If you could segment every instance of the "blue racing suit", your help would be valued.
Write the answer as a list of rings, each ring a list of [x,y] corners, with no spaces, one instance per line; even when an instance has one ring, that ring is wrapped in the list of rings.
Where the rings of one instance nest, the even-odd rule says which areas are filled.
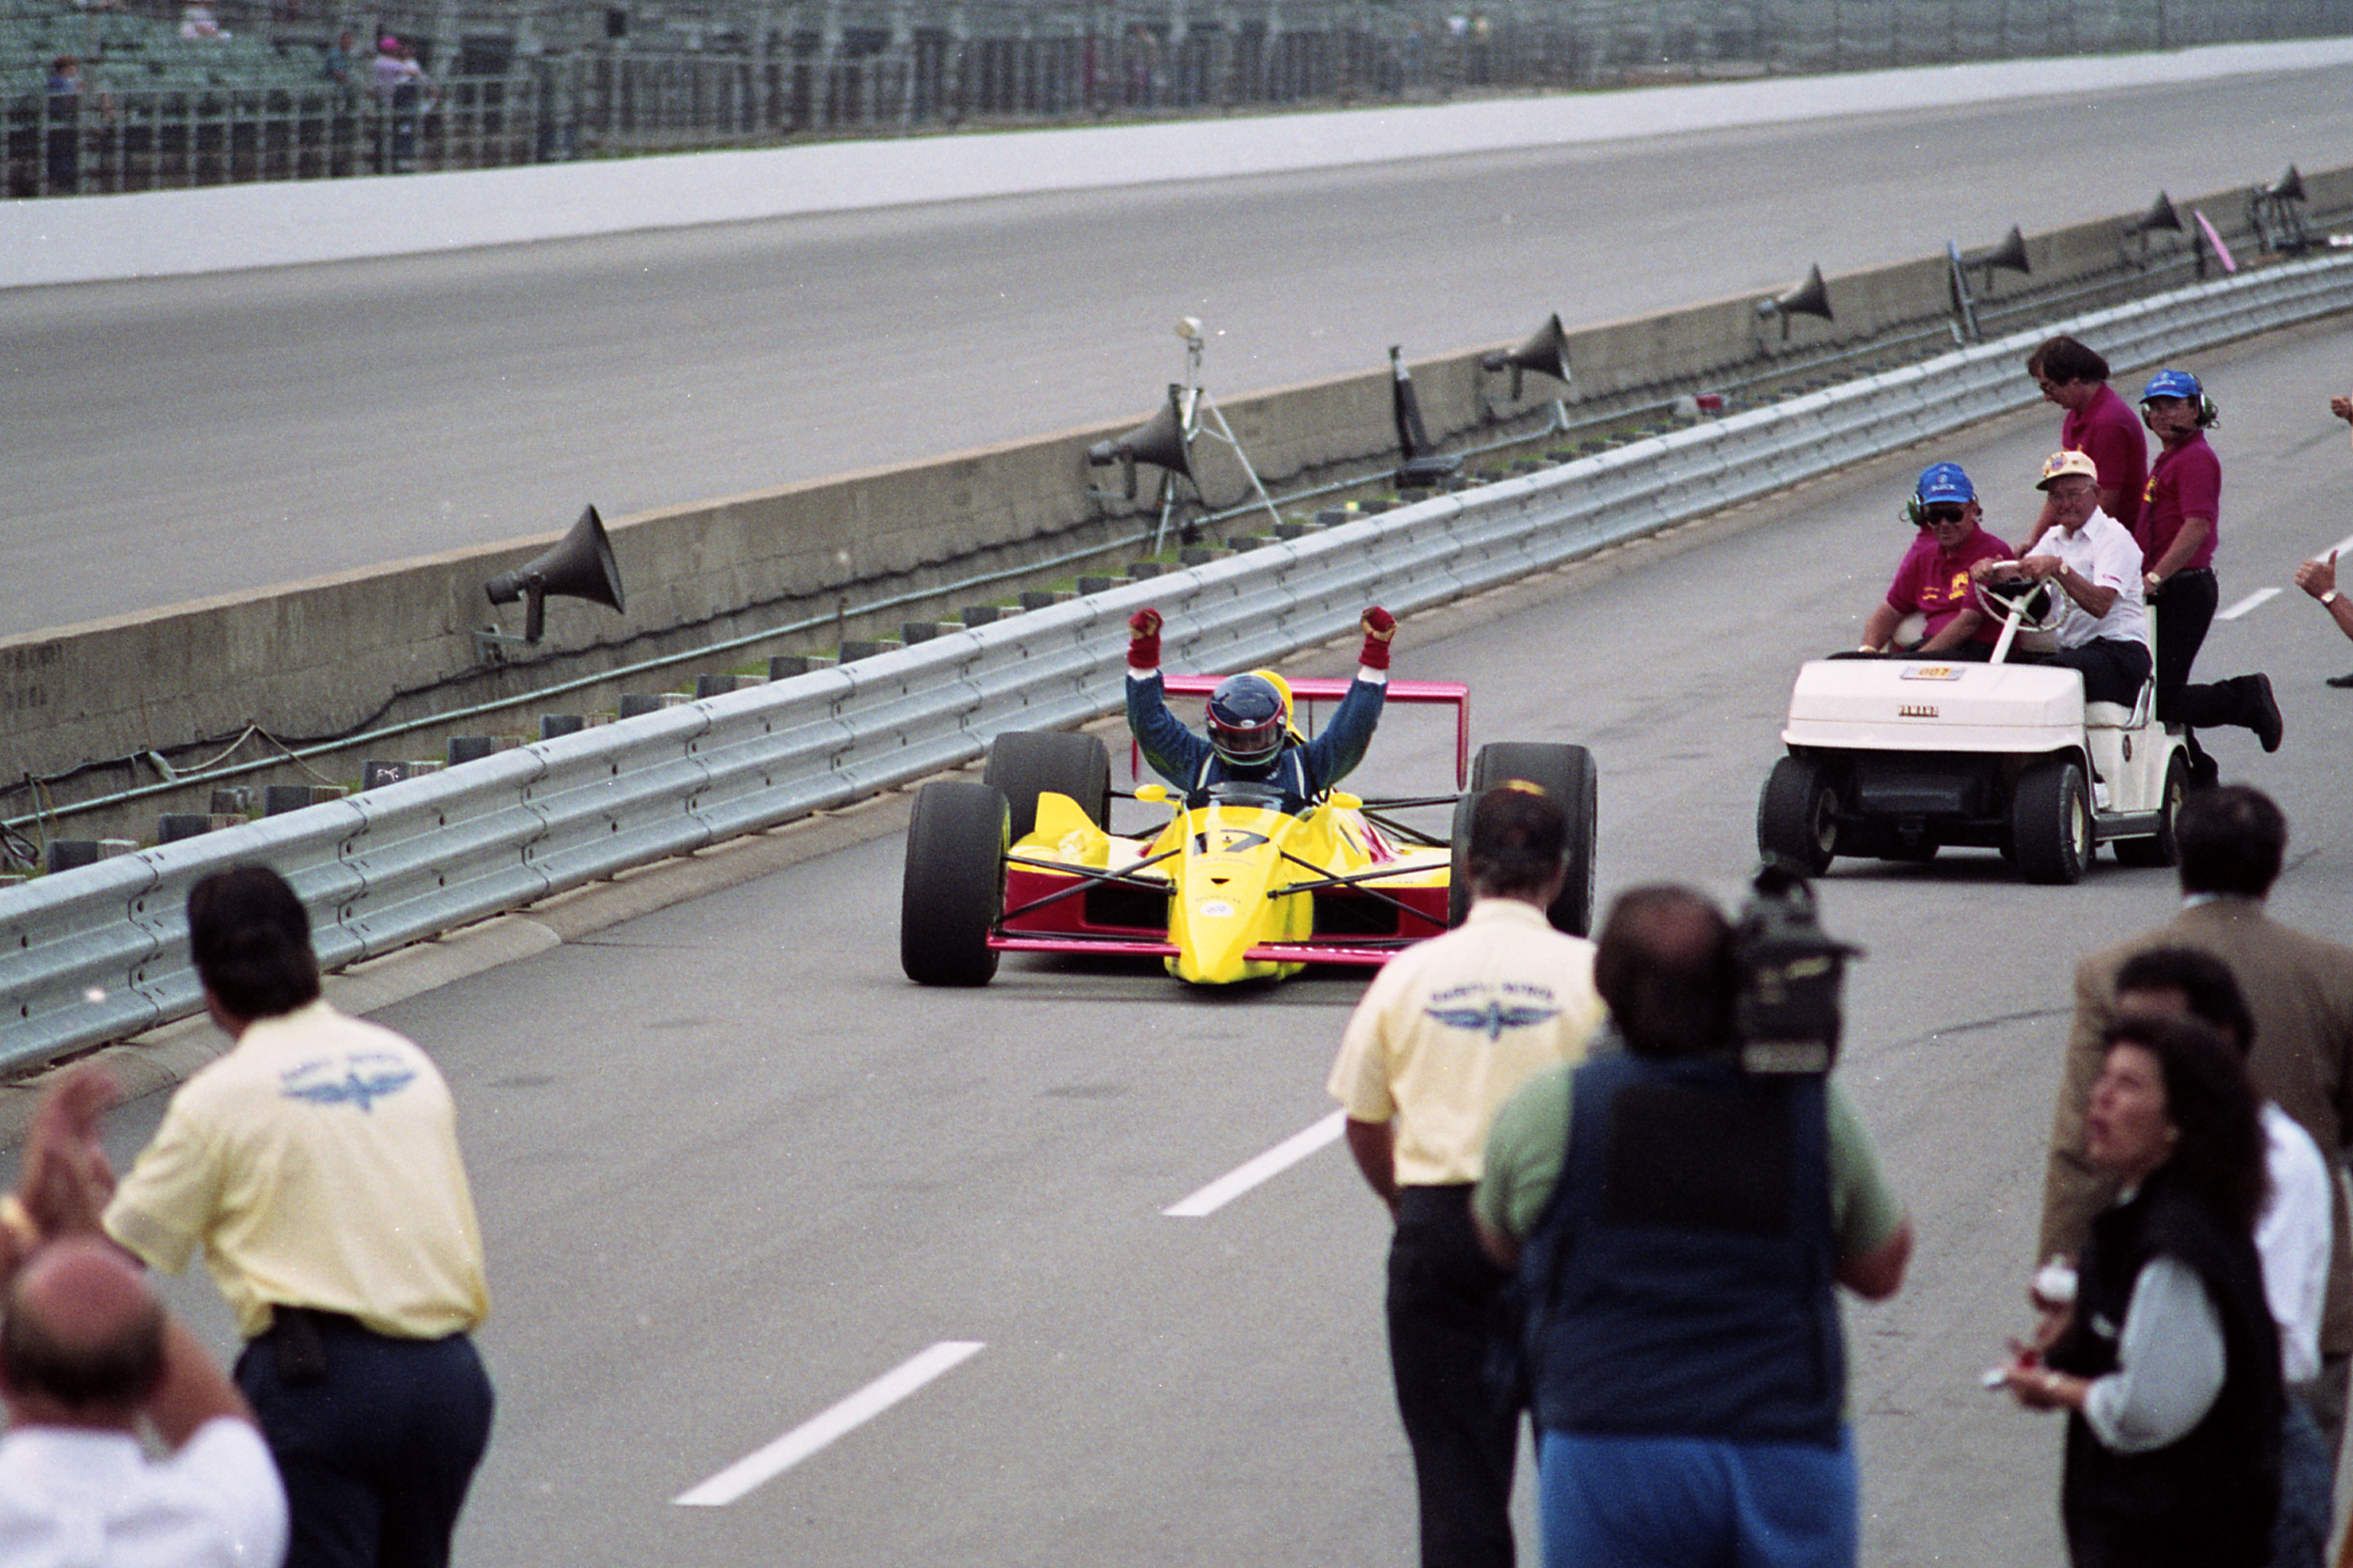
[[[1283,809],[1297,814],[1355,769],[1367,751],[1385,704],[1385,678],[1368,679],[1361,669],[1321,732],[1307,742],[1290,742],[1271,763],[1249,769],[1233,767],[1216,753],[1211,742],[1169,712],[1159,671],[1141,673],[1130,669],[1126,685],[1127,719],[1147,764],[1170,784],[1186,793],[1187,805],[1198,804],[1209,784],[1230,780],[1274,784],[1282,792]]]

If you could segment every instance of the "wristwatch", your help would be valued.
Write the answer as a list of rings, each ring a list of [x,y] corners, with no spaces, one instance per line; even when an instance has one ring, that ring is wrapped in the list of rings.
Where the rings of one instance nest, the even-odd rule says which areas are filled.
[[[2325,607],[2332,606],[2339,596],[2337,590],[2332,589],[2320,596],[2318,603]]]

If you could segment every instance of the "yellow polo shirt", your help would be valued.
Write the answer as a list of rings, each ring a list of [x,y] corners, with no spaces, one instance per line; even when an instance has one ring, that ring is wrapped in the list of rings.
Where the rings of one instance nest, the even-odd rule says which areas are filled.
[[[1498,898],[1477,900],[1461,928],[1403,951],[1375,977],[1348,1024],[1328,1085],[1350,1119],[1392,1125],[1396,1180],[1402,1185],[1446,1185],[1474,1183],[1481,1174],[1484,1141],[1497,1110],[1525,1081],[1546,1068],[1580,1059],[1607,1012],[1592,984],[1594,948],[1588,942],[1552,930],[1543,911],[1520,899]]]
[[[453,1100],[437,1067],[416,1045],[385,1028],[340,1014],[323,1001],[250,1025],[231,1051],[191,1078],[174,1096],[156,1135],[118,1188],[103,1217],[107,1232],[153,1267],[177,1273],[197,1249],[248,1338],[267,1330],[273,1303],[343,1313],[387,1336],[428,1339],[473,1329],[488,1309],[480,1228],[457,1142]]]

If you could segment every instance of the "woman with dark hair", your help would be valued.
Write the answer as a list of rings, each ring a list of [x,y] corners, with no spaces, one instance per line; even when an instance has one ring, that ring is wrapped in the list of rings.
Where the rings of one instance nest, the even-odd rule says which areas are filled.
[[[2278,1493],[2281,1388],[2276,1335],[2252,1236],[2267,1191],[2258,1101],[2236,1054],[2216,1031],[2188,1020],[2127,1016],[2105,1032],[2105,1058],[2085,1122],[2087,1158],[2122,1183],[2118,1202],[2095,1221],[2080,1266],[2073,1313],[2049,1335],[2047,1353],[2019,1346],[2001,1381],[2026,1407],[2069,1411],[2062,1499],[2063,1520],[2074,1568],[2258,1568],[2266,1562]]]

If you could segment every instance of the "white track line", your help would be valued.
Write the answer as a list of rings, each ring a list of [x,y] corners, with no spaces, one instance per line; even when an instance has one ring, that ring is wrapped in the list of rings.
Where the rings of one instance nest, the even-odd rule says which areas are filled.
[[[2225,621],[2237,619],[2280,594],[2282,590],[2277,587],[2265,587],[2253,592],[2218,614],[2215,618]]]
[[[1344,1114],[1337,1111],[1161,1212],[1167,1217],[1204,1217],[1246,1192],[1337,1140],[1342,1134]]]
[[[892,1406],[985,1348],[984,1342],[950,1341],[935,1344],[806,1423],[673,1500],[681,1507],[717,1507],[728,1505]]]

